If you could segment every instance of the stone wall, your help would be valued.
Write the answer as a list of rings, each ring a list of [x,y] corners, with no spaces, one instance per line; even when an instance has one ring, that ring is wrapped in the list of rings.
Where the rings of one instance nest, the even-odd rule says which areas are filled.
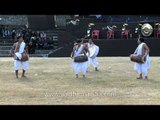
[[[0,15],[0,25],[27,25],[28,21],[28,19],[26,15]]]
[[[56,26],[54,27],[66,27],[66,20],[71,18],[71,16],[69,15],[54,15],[55,23]]]

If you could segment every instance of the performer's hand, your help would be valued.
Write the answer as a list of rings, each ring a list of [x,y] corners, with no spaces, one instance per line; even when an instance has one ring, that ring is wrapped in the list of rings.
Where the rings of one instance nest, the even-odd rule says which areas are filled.
[[[69,56],[71,57],[72,60],[73,58],[73,56]]]
[[[142,61],[144,64],[145,60],[145,56],[146,58],[145,54],[142,58]]]
[[[130,57],[134,54],[130,54],[129,57],[132,58]]]

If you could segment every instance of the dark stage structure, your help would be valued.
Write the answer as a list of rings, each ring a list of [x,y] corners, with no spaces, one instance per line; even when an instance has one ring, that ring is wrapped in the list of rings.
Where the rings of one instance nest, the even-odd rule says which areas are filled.
[[[100,48],[99,55],[97,55],[102,57],[113,56],[128,56],[133,53],[134,53],[135,50],[138,45],[137,43],[137,39],[117,39],[113,40],[101,39],[97,39],[99,40],[94,40],[95,44],[97,44]],[[148,45],[150,48],[150,56],[160,56],[160,39],[155,39],[151,38],[153,39],[145,39],[145,41]],[[69,57],[73,47],[73,44],[70,44],[63,46],[63,48],[49,55],[49,57]]]
[[[55,27],[54,16],[52,15],[27,15],[29,25],[29,29],[30,28],[33,30],[37,30],[35,31],[40,30],[44,30],[42,31],[47,30],[53,30]]]
[[[148,45],[150,48],[150,56],[160,56],[160,38],[156,37],[157,29],[155,29],[155,21],[143,21],[143,20],[136,22],[130,22],[126,23],[129,25],[125,28],[130,30],[128,39],[122,37],[121,35],[124,23],[118,22],[120,23],[114,22],[105,22],[98,19],[92,19],[88,18],[90,19],[78,19],[80,20],[74,23],[71,19],[69,19],[67,20],[66,31],[72,35],[73,36],[77,38],[85,37],[86,34],[87,36],[87,32],[89,29],[89,25],[91,24],[95,24],[91,27],[90,32],[90,38],[92,35],[92,31],[95,30],[100,30],[99,39],[94,39],[95,44],[97,44],[100,48],[99,55],[97,55],[103,57],[110,56],[128,56],[134,52],[138,45],[137,42],[137,40],[139,36],[144,37],[145,41]],[[72,41],[72,43],[67,43],[69,44],[64,46],[63,47],[63,44],[61,49],[49,55],[49,57],[55,57],[53,56],[60,57],[69,57],[73,47],[74,41],[76,41],[77,40],[70,39],[70,42]],[[144,23],[151,24],[149,25],[153,26],[153,33],[149,36],[146,37],[141,34],[141,25],[146,24]],[[111,26],[114,25],[116,26],[116,29],[114,29],[115,35],[113,40],[113,38],[109,39],[107,37],[107,26]],[[138,27],[138,31],[137,32],[135,31]],[[63,43],[63,40],[60,42]]]

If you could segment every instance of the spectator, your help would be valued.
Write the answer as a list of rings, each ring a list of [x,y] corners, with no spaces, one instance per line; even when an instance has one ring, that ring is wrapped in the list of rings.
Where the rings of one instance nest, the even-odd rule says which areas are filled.
[[[27,45],[29,44],[30,38],[28,30],[24,36],[24,40]]]
[[[46,33],[42,32],[41,32],[40,36],[42,40],[46,39]]]
[[[44,44],[42,39],[40,39],[38,43],[38,49],[43,49]]]
[[[3,25],[1,25],[0,30],[0,37],[4,36],[3,35],[3,31],[2,28],[3,30]]]
[[[48,41],[48,49],[53,49],[54,47],[54,42],[52,38],[49,38]]]
[[[5,28],[3,24],[2,29],[2,37],[5,37]]]
[[[35,35],[34,37],[31,37],[32,45],[33,50],[32,48],[33,52],[34,53],[35,53],[36,45],[37,43]]]
[[[12,38],[15,42],[16,33],[16,29],[14,27],[11,32]]]
[[[10,36],[10,32],[8,27],[7,25],[4,31],[5,38],[6,37]]]
[[[43,49],[47,50],[49,47],[48,43],[49,39],[47,37],[45,41],[44,39],[44,44]]]

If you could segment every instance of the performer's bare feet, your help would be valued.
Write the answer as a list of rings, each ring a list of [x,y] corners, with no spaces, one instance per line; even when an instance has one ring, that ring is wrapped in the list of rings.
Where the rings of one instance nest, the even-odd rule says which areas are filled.
[[[18,78],[18,70],[15,71],[16,75],[17,80]]]
[[[136,78],[139,79],[143,79],[142,75],[141,73],[139,77]]]
[[[148,79],[147,75],[146,77],[145,75],[145,79]]]
[[[85,78],[85,75],[83,75],[83,78]]]
[[[78,74],[76,74],[76,78],[78,78]]]
[[[20,76],[23,77],[27,77],[24,75]]]
[[[95,71],[99,71],[97,67],[96,66]]]
[[[23,70],[21,78],[22,77],[26,77],[25,74],[25,70]]]

